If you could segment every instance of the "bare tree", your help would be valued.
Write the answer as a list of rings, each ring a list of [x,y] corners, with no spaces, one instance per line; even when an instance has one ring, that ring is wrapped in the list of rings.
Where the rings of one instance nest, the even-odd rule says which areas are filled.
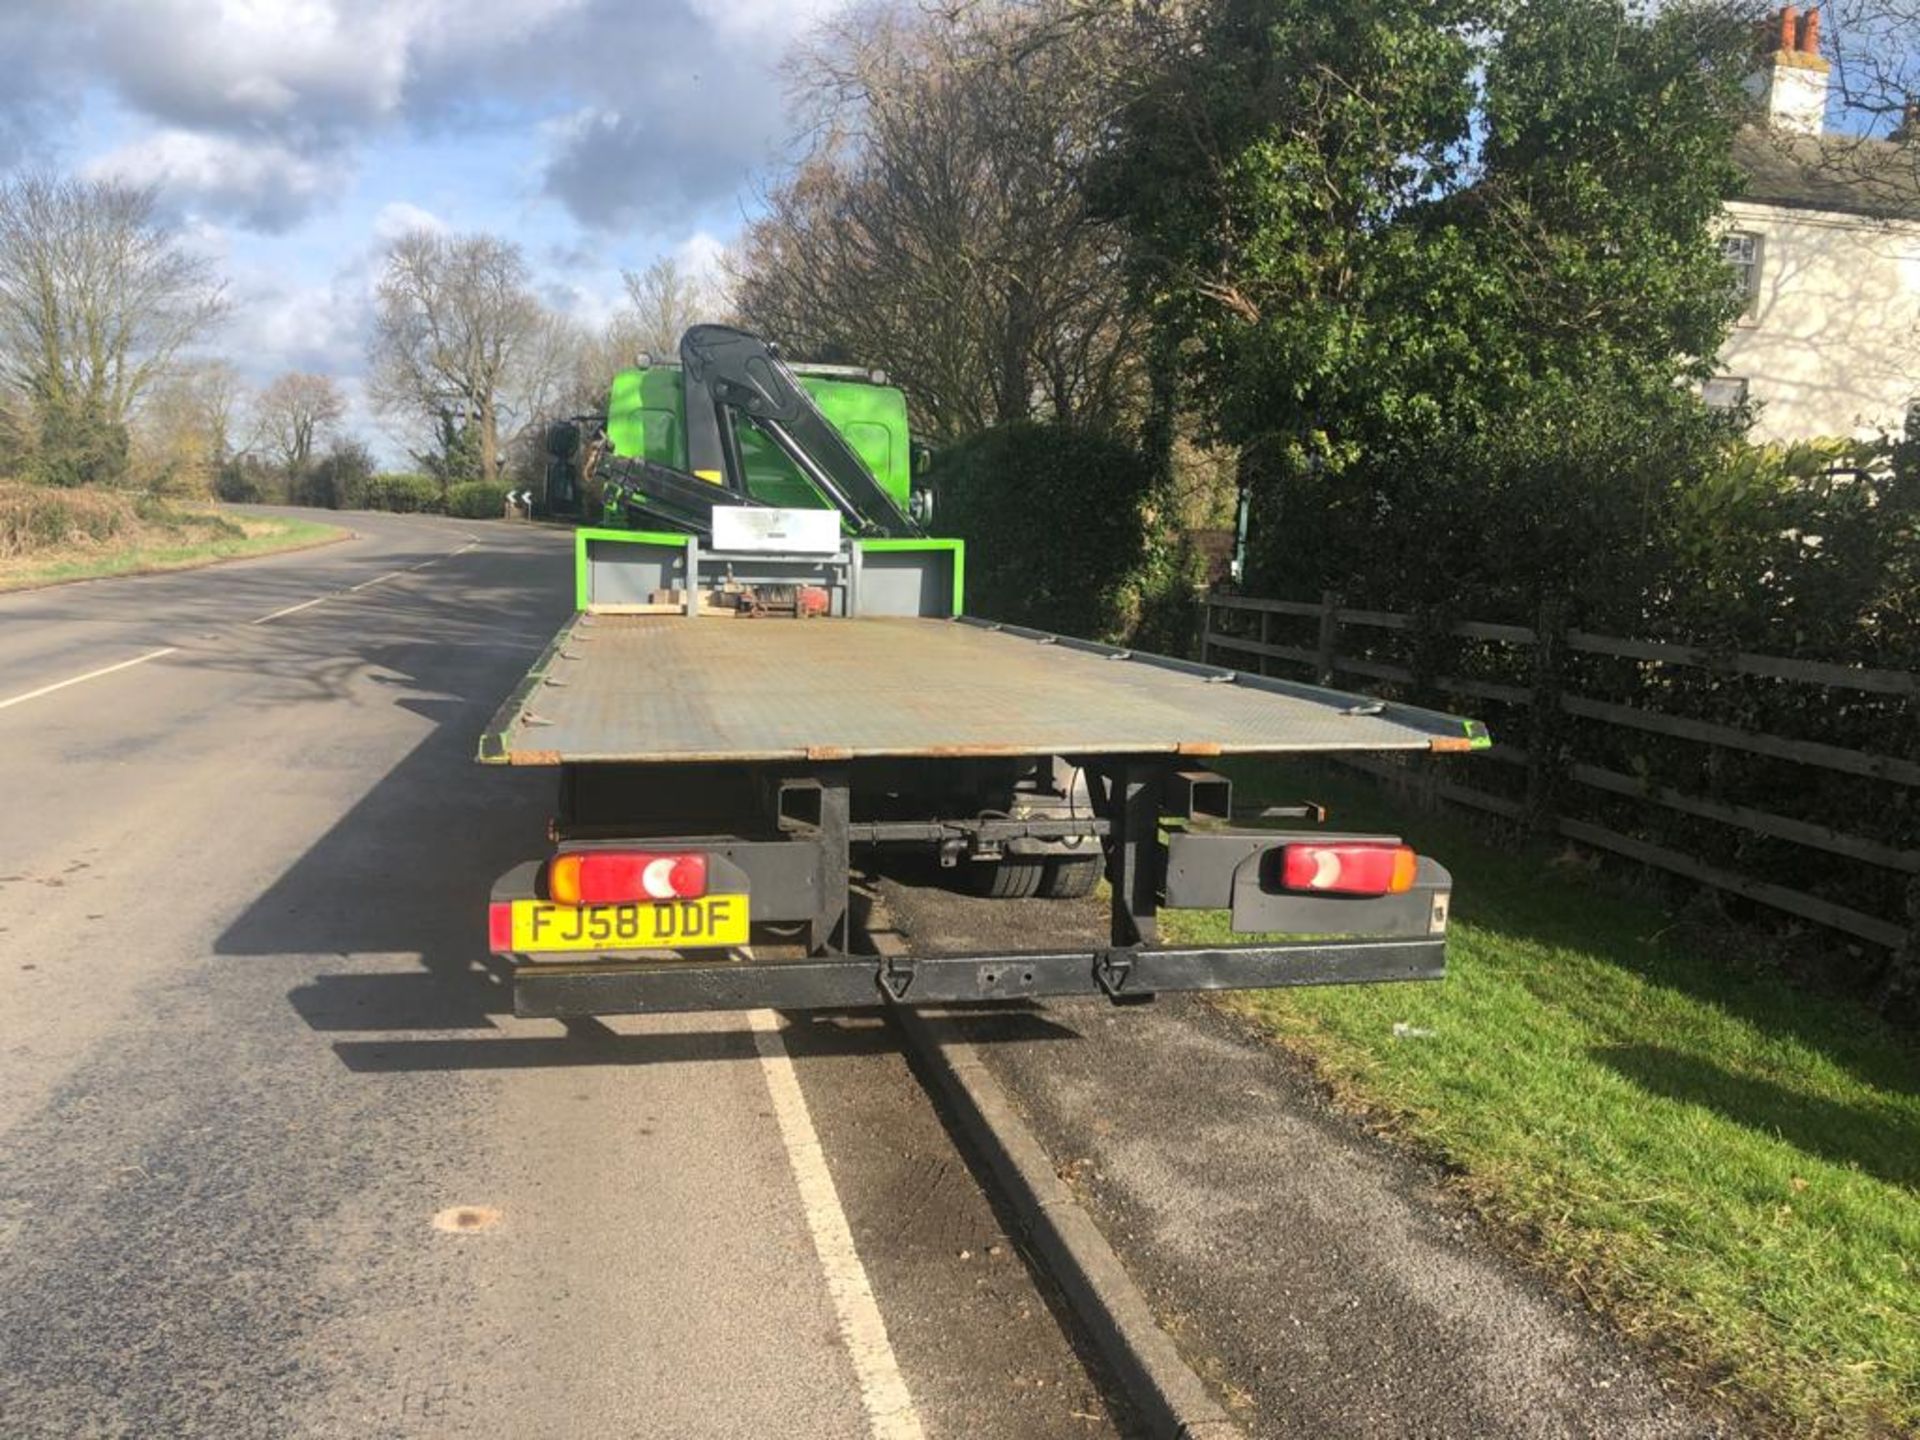
[[[535,328],[517,366],[512,389],[512,409],[516,424],[502,442],[516,440],[555,415],[576,413],[580,408],[575,387],[583,353],[594,347],[588,327],[564,315],[547,312]]]
[[[554,411],[555,416],[598,412],[606,407],[611,382],[619,371],[633,365],[638,354],[649,348],[641,339],[639,327],[633,316],[623,310],[596,333],[581,333],[570,359],[569,368]],[[677,352],[670,350],[662,353],[664,357]]]
[[[222,288],[209,261],[184,249],[176,231],[159,216],[154,189],[28,174],[0,185],[0,383],[24,396],[46,439],[66,430],[123,431],[135,408],[177,353],[207,332],[224,312]]]
[[[133,423],[132,477],[145,488],[167,493],[203,495],[211,491],[220,469],[233,457],[233,430],[242,387],[234,367],[220,359],[173,363],[159,376],[143,400]]]
[[[208,449],[215,466],[225,465],[246,447],[235,444],[237,417],[246,399],[247,388],[235,367],[225,360],[205,360],[186,368],[195,412],[206,436]]]
[[[254,405],[255,432],[259,443],[292,477],[305,469],[315,450],[317,438],[346,414],[346,399],[338,384],[329,376],[305,372],[288,372],[278,377],[259,394]]]
[[[629,302],[628,312],[614,321],[617,328],[623,325],[631,339],[634,353],[643,350],[664,358],[676,356],[681,335],[692,324],[720,319],[720,305],[710,286],[671,255],[654,260],[644,271],[622,271]]]
[[[492,482],[499,478],[503,432],[531,417],[530,395],[546,383],[540,372],[551,359],[547,316],[529,288],[527,265],[518,246],[490,235],[449,236],[418,229],[393,242],[379,287],[370,355],[373,399],[382,408],[432,425],[449,416],[476,429],[481,477]]]
[[[743,249],[739,304],[746,321],[812,358],[882,365],[906,386],[925,430],[947,436],[1034,415],[1104,425],[1129,415],[1140,403],[1143,326],[1128,299],[1116,229],[1091,213],[1081,181],[1085,161],[1099,148],[1128,71],[1128,7],[1046,2],[921,15],[885,8],[858,10],[795,63],[795,82],[810,122],[810,152],[769,197],[767,216],[750,228]]]
[[[1825,51],[1832,61],[1832,85],[1853,123],[1847,127],[1883,137],[1909,130],[1913,108],[1920,99],[1920,54],[1913,41],[1920,31],[1920,0],[1827,0],[1823,3],[1802,5],[1825,20]]]
[[[1920,208],[1920,51],[1913,39],[1920,31],[1920,0],[1826,0],[1797,6],[1797,17],[1774,5],[1757,21],[1757,65],[1770,66],[1774,52],[1801,49],[1829,62],[1829,106],[1838,110],[1838,123],[1810,136],[1788,127],[1753,126],[1741,139],[1741,162],[1766,183],[1793,182],[1845,210],[1887,221],[1909,222]]]

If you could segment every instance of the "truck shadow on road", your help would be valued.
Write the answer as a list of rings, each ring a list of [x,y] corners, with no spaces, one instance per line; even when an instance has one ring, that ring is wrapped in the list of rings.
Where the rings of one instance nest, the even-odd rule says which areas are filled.
[[[339,717],[323,744],[303,751],[296,766],[348,772],[367,783],[363,794],[224,930],[213,946],[219,956],[291,959],[307,972],[288,992],[288,1002],[314,1033],[331,1036],[338,1059],[353,1071],[450,1070],[727,1059],[751,1053],[751,1036],[728,1030],[623,1037],[582,1027],[545,1037],[500,1034],[498,1018],[512,1013],[511,980],[486,951],[485,920],[491,882],[515,863],[544,852],[556,778],[552,771],[480,768],[473,758],[478,735],[534,657],[523,637],[552,630],[568,610],[558,579],[530,606],[525,586],[464,582],[457,607],[430,593],[375,592],[380,603],[356,606],[349,625],[315,623],[195,656],[196,663],[240,669],[261,681],[248,702],[266,710],[325,703]],[[417,735],[423,718],[431,728],[395,763],[396,734]]]

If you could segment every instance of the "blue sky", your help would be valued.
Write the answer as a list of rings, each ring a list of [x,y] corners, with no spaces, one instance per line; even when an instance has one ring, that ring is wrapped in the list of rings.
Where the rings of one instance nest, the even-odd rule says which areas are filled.
[[[496,232],[522,245],[547,303],[594,324],[605,320],[621,298],[620,272],[669,253],[708,268],[737,232],[789,129],[777,67],[784,54],[842,0],[0,0],[0,172],[30,166],[155,183],[194,246],[215,257],[227,277],[233,313],[213,345],[256,384],[287,368],[328,371],[353,388],[360,372],[372,286],[383,242],[414,224]],[[355,423],[371,432],[371,418],[357,405]]]

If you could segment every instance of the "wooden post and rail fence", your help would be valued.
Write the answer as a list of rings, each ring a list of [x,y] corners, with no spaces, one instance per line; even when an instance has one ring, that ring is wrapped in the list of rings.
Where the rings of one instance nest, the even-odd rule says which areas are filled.
[[[1202,659],[1269,675],[1309,672],[1318,682],[1353,689],[1384,686],[1488,720],[1496,744],[1482,755],[1410,765],[1365,757],[1346,762],[1370,773],[1416,784],[1427,793],[1741,897],[1895,953],[1897,973],[1920,977],[1920,673],[1597,634],[1567,627],[1550,608],[1530,627],[1349,607],[1333,592],[1314,602],[1211,592],[1202,599]],[[1762,713],[1798,715],[1799,736],[1675,711],[1741,699],[1776,687]],[[1811,736],[1838,727],[1875,743],[1834,744]]]

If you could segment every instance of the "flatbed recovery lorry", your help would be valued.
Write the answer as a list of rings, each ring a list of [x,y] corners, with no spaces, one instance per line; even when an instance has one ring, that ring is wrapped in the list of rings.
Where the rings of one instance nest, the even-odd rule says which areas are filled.
[[[1082,993],[1128,1002],[1166,991],[1438,979],[1442,974],[1451,877],[1393,837],[1321,830],[1314,806],[1286,807],[1297,828],[1234,829],[1229,781],[1206,766],[1217,757],[1472,750],[1490,743],[1478,723],[1414,707],[982,620],[964,613],[964,546],[918,533],[929,504],[911,493],[904,405],[865,395],[843,420],[832,388],[856,382],[795,373],[759,339],[728,327],[694,326],[681,343],[681,364],[622,374],[602,458],[611,525],[576,531],[576,611],[505,703],[480,742],[482,763],[552,767],[559,777],[551,850],[498,879],[489,906],[490,949],[512,965],[518,1015],[567,1018],[631,1012],[942,1004]],[[1085,896],[1103,876],[1111,891],[1109,944],[989,954],[859,953],[848,890],[856,857],[891,847],[921,847],[990,896]],[[1250,943],[1193,948],[1155,943],[1161,908],[1223,909]]]

